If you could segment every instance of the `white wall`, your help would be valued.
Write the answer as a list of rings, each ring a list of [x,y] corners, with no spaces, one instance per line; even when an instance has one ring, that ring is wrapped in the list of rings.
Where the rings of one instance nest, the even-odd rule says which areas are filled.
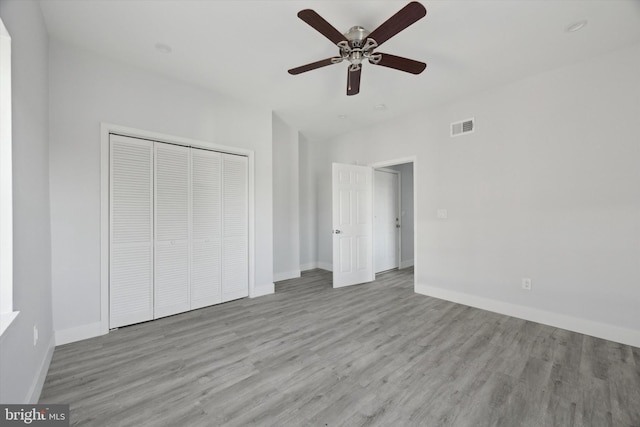
[[[310,157],[310,143],[304,135],[299,134],[299,158],[298,162],[299,166],[299,211],[300,255],[300,268],[302,271],[317,268],[317,243],[315,226],[317,222],[316,192],[314,186],[315,180],[311,175],[311,169],[315,163]]]
[[[414,220],[413,167],[413,163],[404,163],[398,165],[390,166],[389,169],[397,170],[401,175],[401,243],[401,249],[400,268],[411,267],[414,263]]]
[[[300,276],[299,189],[298,168],[299,155],[298,150],[298,131],[288,125],[274,113],[272,129],[273,153],[273,255],[274,261],[273,268],[275,281],[284,280]]]
[[[318,155],[318,205],[330,205],[330,161],[371,163],[416,155],[414,166],[417,212],[416,291],[586,333],[640,346],[640,162],[640,136],[635,125],[640,115],[640,44],[609,54],[509,84],[442,107],[424,111],[317,144],[318,151],[325,146],[328,159]],[[456,138],[449,138],[449,123],[476,116],[476,133]],[[319,262],[331,262],[330,235],[318,234]],[[330,227],[330,215],[321,210],[317,227]],[[531,292],[520,289],[523,276],[534,280]],[[436,220],[437,208],[448,208],[448,220]]]
[[[309,268],[319,268],[332,271],[332,243],[333,239],[332,212],[332,196],[331,192],[332,172],[333,152],[321,143],[308,141],[306,149],[306,171],[308,182],[306,186],[313,191],[306,195],[307,203],[314,208],[309,218],[310,225],[301,231],[301,241],[307,241],[316,258],[308,263]]]
[[[13,263],[14,279],[13,308],[21,312],[0,339],[0,403],[35,403],[38,399],[54,348],[51,301],[51,250],[49,189],[48,102],[48,38],[39,5],[36,1],[22,0],[3,0],[0,4],[0,15],[12,38],[13,154],[13,210],[14,232]],[[38,327],[39,339],[35,347],[33,340],[33,327]]]
[[[64,342],[85,338],[99,333],[100,311],[100,122],[106,122],[149,131],[255,150],[255,202],[256,288],[259,294],[273,292],[272,193],[272,175],[271,112],[242,105],[206,90],[107,59],[51,39],[50,55],[51,155],[51,197],[53,306],[56,335]]]

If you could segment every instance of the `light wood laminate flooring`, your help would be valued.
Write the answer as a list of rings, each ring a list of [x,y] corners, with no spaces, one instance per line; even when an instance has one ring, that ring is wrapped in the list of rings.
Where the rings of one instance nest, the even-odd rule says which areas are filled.
[[[276,294],[253,299],[243,299],[113,331],[107,335],[57,347],[42,392],[41,403],[70,403],[72,425],[89,426],[526,426],[640,426],[640,349],[413,293],[413,270],[409,269],[379,275],[376,282],[333,290],[330,273],[318,269],[303,273],[302,278],[276,283]]]

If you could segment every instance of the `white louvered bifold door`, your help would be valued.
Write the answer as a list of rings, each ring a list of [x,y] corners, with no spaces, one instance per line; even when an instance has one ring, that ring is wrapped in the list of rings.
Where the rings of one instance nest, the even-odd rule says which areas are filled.
[[[190,173],[189,148],[161,143],[155,143],[155,222],[154,319],[190,310]]]
[[[223,154],[223,170],[222,174],[223,192],[223,203],[222,284],[222,298],[223,302],[248,296],[248,159],[242,156]]]
[[[114,328],[153,319],[153,142],[114,135],[110,135],[110,238],[109,297],[109,327]]]
[[[191,309],[199,308],[221,302],[221,279],[222,211],[222,154],[215,152],[197,149],[191,149],[192,203],[192,233],[191,246],[192,250],[191,265]]]

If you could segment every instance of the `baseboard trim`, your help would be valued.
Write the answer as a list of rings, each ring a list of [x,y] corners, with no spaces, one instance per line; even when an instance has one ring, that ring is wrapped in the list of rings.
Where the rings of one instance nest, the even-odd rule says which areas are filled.
[[[318,261],[317,261],[309,263],[303,264],[299,267],[301,271],[306,271],[316,269],[322,269],[327,271],[331,271],[333,270],[332,265],[333,264],[329,263]]]
[[[252,298],[259,297],[275,293],[275,286],[272,282],[271,284],[263,285],[264,286],[255,287],[253,293],[248,297]]]
[[[317,268],[318,268],[332,272],[333,270],[333,265],[330,263],[320,262],[320,260],[317,264]]]
[[[312,263],[308,263],[302,264],[300,266],[300,271],[306,271],[316,269],[318,268],[317,262],[310,262]]]
[[[53,334],[48,344],[47,351],[36,376],[27,394],[25,401],[29,404],[37,404],[39,400],[54,352],[55,346],[55,337]]]
[[[563,329],[636,347],[640,347],[640,331],[625,328],[617,326],[593,321],[515,304],[490,299],[417,283],[415,287],[415,292],[425,295],[469,306],[547,325]]]
[[[293,271],[277,273],[274,273],[274,282],[277,282],[301,277],[301,271],[299,270],[295,270]]]
[[[90,323],[92,324],[83,325],[78,327],[61,330],[55,332],[55,342],[57,346],[79,341],[103,335],[101,322]]]
[[[400,267],[398,268],[402,269],[414,266],[414,260],[412,259],[403,261],[400,262]]]

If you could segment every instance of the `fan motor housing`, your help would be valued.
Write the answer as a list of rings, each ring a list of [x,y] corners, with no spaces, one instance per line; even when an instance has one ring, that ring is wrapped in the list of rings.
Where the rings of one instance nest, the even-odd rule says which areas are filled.
[[[367,30],[361,26],[352,26],[344,35],[349,41],[352,47],[362,47],[363,42],[370,33],[371,32]]]

